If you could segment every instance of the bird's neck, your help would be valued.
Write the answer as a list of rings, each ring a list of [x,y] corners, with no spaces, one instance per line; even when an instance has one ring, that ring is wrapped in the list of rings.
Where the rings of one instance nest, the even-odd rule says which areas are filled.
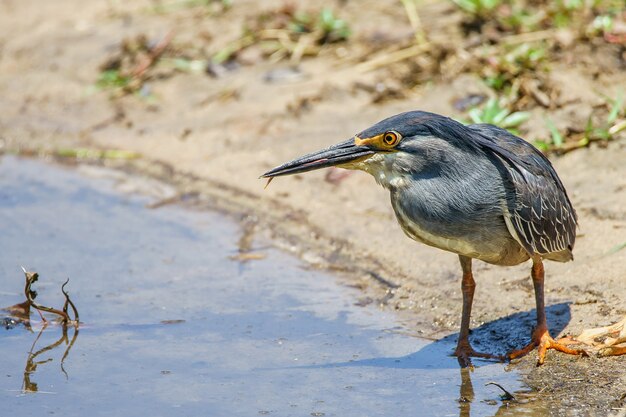
[[[405,173],[394,170],[393,161],[384,154],[376,154],[364,161],[356,163],[346,168],[362,170],[372,175],[378,184],[389,190],[396,189],[403,186]]]

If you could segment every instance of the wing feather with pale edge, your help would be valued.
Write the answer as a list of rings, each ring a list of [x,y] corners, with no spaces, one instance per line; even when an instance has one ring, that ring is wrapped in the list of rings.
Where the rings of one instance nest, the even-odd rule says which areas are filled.
[[[514,191],[514,201],[508,202],[509,219],[517,234],[517,239],[530,254],[549,254],[573,249],[577,222],[576,214],[562,183],[550,162],[541,152],[527,142],[505,130],[492,125],[480,124],[467,126],[476,134],[472,136],[472,141],[482,149],[496,156],[501,163]]]

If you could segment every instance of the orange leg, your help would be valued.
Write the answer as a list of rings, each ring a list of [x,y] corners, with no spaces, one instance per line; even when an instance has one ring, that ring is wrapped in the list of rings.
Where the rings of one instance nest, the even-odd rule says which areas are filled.
[[[509,359],[514,359],[525,355],[537,347],[538,349],[538,360],[537,365],[543,365],[546,353],[548,349],[553,349],[567,354],[589,356],[584,350],[568,348],[564,342],[554,340],[549,334],[545,312],[544,295],[544,268],[540,257],[535,257],[533,261],[531,272],[535,293],[537,321],[537,325],[532,334],[530,343],[521,349],[513,351],[508,354]]]
[[[459,255],[460,262],[463,272],[462,282],[463,304],[461,327],[458,340],[457,347],[454,354],[458,359],[460,366],[464,368],[472,365],[470,357],[475,357],[487,359],[491,359],[504,360],[499,356],[475,351],[472,347],[469,341],[469,330],[471,311],[475,286],[475,282],[473,278],[471,266],[471,258]]]

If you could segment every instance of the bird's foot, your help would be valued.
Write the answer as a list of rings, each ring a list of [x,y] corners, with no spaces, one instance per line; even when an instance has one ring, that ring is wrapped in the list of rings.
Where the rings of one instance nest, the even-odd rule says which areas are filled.
[[[585,350],[579,349],[575,349],[565,346],[574,342],[570,339],[564,338],[557,341],[551,337],[547,328],[545,327],[537,327],[533,332],[530,343],[522,348],[511,352],[507,355],[510,360],[521,357],[538,347],[538,356],[537,367],[543,364],[545,360],[545,356],[548,349],[553,349],[567,354],[576,355],[589,356]]]
[[[475,351],[469,343],[461,343],[458,344],[454,354],[457,358],[460,366],[464,368],[468,367],[473,368],[473,365],[471,361],[471,357],[473,357],[490,360],[495,360],[501,362],[505,361],[505,357],[498,355],[480,352]]]

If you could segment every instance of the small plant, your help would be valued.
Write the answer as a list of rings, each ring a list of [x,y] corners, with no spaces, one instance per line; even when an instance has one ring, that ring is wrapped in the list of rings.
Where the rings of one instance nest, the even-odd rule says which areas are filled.
[[[132,77],[128,76],[122,75],[119,69],[108,69],[101,72],[97,81],[96,82],[96,87],[103,89],[127,89],[132,81]]]
[[[330,8],[323,8],[320,12],[316,20],[312,19],[309,14],[301,11],[294,12],[292,18],[286,27],[294,34],[299,35],[309,33],[316,33],[317,43],[321,45],[324,44],[347,40],[351,33],[350,29],[345,21],[337,17]]]
[[[552,15],[553,23],[555,27],[565,27],[569,26],[572,22],[575,13],[579,12],[584,10],[586,6],[584,0],[558,0],[553,2],[552,3]]]
[[[589,25],[586,32],[587,36],[602,35],[611,32],[614,26],[614,18],[609,14],[595,16],[594,20]]]
[[[502,2],[502,0],[452,0],[457,6],[465,12],[472,15],[479,17],[486,17],[494,11]]]
[[[542,22],[545,18],[545,14],[530,9],[523,3],[514,2],[510,4],[509,3],[510,11],[499,16],[497,23],[504,30],[516,33],[520,33],[538,30]]]
[[[609,102],[610,106],[610,110],[605,122],[599,126],[594,126],[591,117],[589,119],[585,131],[585,137],[589,140],[612,140],[616,134],[625,129],[626,129],[626,120],[617,121],[619,116],[624,113],[624,101],[622,96],[620,93],[617,97]]]
[[[558,130],[554,123],[550,118],[546,118],[545,121],[547,127],[550,133],[550,140],[545,140],[539,139],[534,141],[534,145],[542,151],[545,152],[555,149],[559,149],[563,147],[564,139],[560,132]]]
[[[322,34],[321,38],[317,42],[321,44],[347,40],[351,34],[351,30],[345,21],[336,17],[330,8],[325,8],[320,12],[316,28],[316,29],[321,30]]]
[[[138,92],[145,97],[150,96],[143,91],[145,82],[150,78],[153,69],[166,51],[173,38],[173,33],[171,30],[153,46],[146,36],[142,34],[122,40],[117,51],[107,58],[100,67],[101,71],[95,84],[99,89],[108,90],[118,95],[130,94]]]
[[[564,138],[550,119],[546,119],[546,125],[550,133],[550,138],[546,140],[542,139],[534,141],[535,146],[545,152],[553,151],[566,152],[579,148],[587,146],[592,142],[604,142],[613,140],[618,133],[626,129],[626,120],[619,117],[624,114],[624,101],[620,93],[617,98],[608,101],[609,112],[604,122],[599,125],[594,124],[592,117],[589,117],[585,128],[582,134],[572,135],[567,143]]]
[[[249,47],[256,46],[262,50],[264,55],[275,62],[288,57],[294,62],[298,62],[303,56],[317,56],[325,45],[338,42],[346,41],[352,33],[345,20],[338,18],[330,8],[325,8],[316,13],[311,13],[297,9],[293,4],[287,4],[281,8],[269,11],[256,16],[245,23],[241,36],[215,53],[212,58],[212,63],[221,63],[235,58],[238,53]]]
[[[492,98],[481,108],[474,108],[469,111],[468,115],[473,123],[483,123],[492,124],[507,129],[516,134],[518,133],[516,129],[531,116],[526,112],[512,112],[507,108],[501,104],[499,100]]]
[[[546,45],[543,43],[527,43],[509,48],[504,54],[502,50],[496,51],[492,48],[486,48],[482,54],[487,65],[483,66],[481,70],[483,76],[486,84],[490,87],[498,91],[503,91],[512,84],[514,80],[522,74],[530,71],[535,72],[544,68],[542,65],[547,58],[548,52]]]

